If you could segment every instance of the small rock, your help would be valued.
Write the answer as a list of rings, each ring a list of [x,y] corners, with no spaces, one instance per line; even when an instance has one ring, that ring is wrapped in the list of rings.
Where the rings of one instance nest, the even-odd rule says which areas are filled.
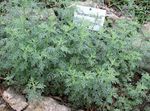
[[[29,104],[29,106],[23,111],[71,111],[71,109],[63,105],[58,104],[55,100],[49,97],[43,97],[41,101],[39,102],[33,102]]]
[[[3,92],[2,96],[6,103],[8,103],[12,109],[14,109],[16,111],[20,111],[24,109],[26,107],[27,107],[28,104],[23,96],[16,93],[13,89],[9,88],[7,90]]]

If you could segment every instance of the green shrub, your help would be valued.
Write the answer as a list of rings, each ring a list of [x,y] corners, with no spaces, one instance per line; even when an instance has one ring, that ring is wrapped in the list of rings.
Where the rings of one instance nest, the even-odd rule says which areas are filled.
[[[148,97],[147,93],[150,86],[150,77],[148,74],[144,74],[139,81],[135,81],[133,85],[133,79],[138,67],[138,63],[142,56],[139,51],[132,46],[132,42],[135,40],[139,33],[137,31],[138,24],[134,22],[123,20],[117,21],[114,27],[107,27],[107,24],[100,32],[95,32],[87,30],[84,25],[80,27],[76,27],[72,21],[70,9],[68,8],[64,9],[60,9],[65,19],[62,21],[57,20],[51,10],[43,7],[29,0],[15,3],[16,0],[11,0],[6,7],[7,12],[5,16],[1,16],[0,23],[4,26],[2,31],[5,35],[5,37],[0,37],[0,76],[5,78],[8,84],[14,86],[18,89],[26,90],[29,99],[37,98],[43,92],[46,90],[52,94],[64,95],[68,97],[70,102],[71,102],[76,106],[81,107],[86,106],[86,108],[95,107],[105,110],[128,111],[133,109],[137,105],[142,103],[144,99]]]

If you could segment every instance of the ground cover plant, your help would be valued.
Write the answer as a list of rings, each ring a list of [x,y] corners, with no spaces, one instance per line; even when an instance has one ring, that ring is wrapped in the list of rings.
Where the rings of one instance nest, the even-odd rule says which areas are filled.
[[[31,0],[11,0],[3,4],[3,13],[0,18],[0,76],[4,78],[3,83],[7,83],[7,85],[12,86],[19,90],[26,93],[28,99],[37,99],[41,94],[49,93],[53,95],[66,96],[72,105],[77,108],[84,108],[89,110],[118,111],[124,111],[143,110],[147,111],[150,109],[145,109],[139,105],[149,103],[150,75],[138,67],[142,57],[142,51],[132,45],[134,40],[141,34],[138,31],[140,26],[137,22],[126,20],[120,20],[116,21],[115,26],[109,26],[110,22],[108,20],[104,27],[98,32],[89,31],[84,24],[78,27],[74,24],[72,18],[74,9],[62,7],[55,7],[55,8],[61,17],[56,17],[52,9],[54,8],[47,8],[47,5],[43,5],[43,3]]]

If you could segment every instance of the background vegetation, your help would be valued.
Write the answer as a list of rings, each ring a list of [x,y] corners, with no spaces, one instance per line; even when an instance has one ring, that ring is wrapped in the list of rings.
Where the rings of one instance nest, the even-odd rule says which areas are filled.
[[[110,21],[106,21],[104,28],[97,32],[90,31],[86,29],[85,23],[78,27],[73,23],[73,8],[65,7],[69,1],[61,1],[53,0],[41,2],[30,0],[9,0],[11,1],[1,3],[0,29],[0,76],[4,78],[3,83],[16,88],[16,89],[26,93],[28,99],[37,99],[41,95],[51,94],[52,95],[58,95],[62,97],[67,97],[69,102],[76,108],[83,108],[93,110],[98,109],[96,110],[111,111],[125,111],[142,110],[148,111],[149,109],[145,107],[150,99],[149,90],[150,92],[150,74],[139,68],[139,63],[143,56],[143,52],[138,48],[133,46],[133,42],[142,34],[139,33],[140,25],[137,21],[122,20],[118,20],[112,26]],[[136,16],[141,24],[142,22],[148,21],[147,12],[149,10],[147,5],[148,1],[144,0],[139,4],[139,1],[132,1],[123,0],[120,2],[113,0],[109,3],[113,6],[121,7],[133,5],[137,8],[131,7],[134,14],[138,13]],[[141,13],[135,9],[140,9]],[[52,13],[54,9],[56,13]]]

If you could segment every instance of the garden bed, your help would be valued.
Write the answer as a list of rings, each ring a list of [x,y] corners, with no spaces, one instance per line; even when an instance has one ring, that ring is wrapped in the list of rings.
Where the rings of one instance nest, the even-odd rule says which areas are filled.
[[[63,109],[66,111],[82,109],[86,111],[131,111],[135,110],[144,111],[149,111],[150,77],[149,71],[150,67],[149,56],[150,43],[149,34],[149,23],[143,25],[142,23],[148,22],[148,17],[146,16],[148,9],[147,5],[149,2],[142,0],[142,5],[146,7],[141,9],[145,11],[144,14],[136,13],[138,10],[128,9],[133,13],[138,15],[136,16],[130,16],[125,14],[125,10],[118,11],[115,4],[117,0],[113,0],[104,4],[100,3],[99,1],[95,2],[85,2],[57,1],[40,0],[35,2],[31,0],[23,1],[12,0],[1,2],[0,7],[1,16],[0,17],[0,81],[2,86],[5,85],[6,89],[0,93],[5,101],[2,105],[8,106],[15,110],[20,111],[22,110],[27,111],[33,110],[38,111],[53,111]],[[103,27],[97,32],[87,29],[85,23],[79,28],[74,22],[74,13],[76,5],[83,5],[103,9],[107,11],[105,22]],[[122,9],[133,6],[132,8],[138,5],[141,8],[138,4],[138,1],[133,3],[127,3],[123,0],[116,5]],[[41,103],[35,102],[29,102],[31,101],[39,101],[39,97],[44,98]],[[51,109],[50,106],[59,106],[57,107]],[[20,102],[20,97],[25,99]],[[10,86],[14,90],[10,92]],[[12,104],[16,99],[16,105]],[[55,104],[47,107],[47,104]],[[23,108],[22,106],[18,103],[23,103]],[[13,94],[15,89],[15,97]],[[4,97],[5,93],[8,97]],[[144,16],[146,18],[139,18]],[[59,103],[55,101],[56,99]]]

